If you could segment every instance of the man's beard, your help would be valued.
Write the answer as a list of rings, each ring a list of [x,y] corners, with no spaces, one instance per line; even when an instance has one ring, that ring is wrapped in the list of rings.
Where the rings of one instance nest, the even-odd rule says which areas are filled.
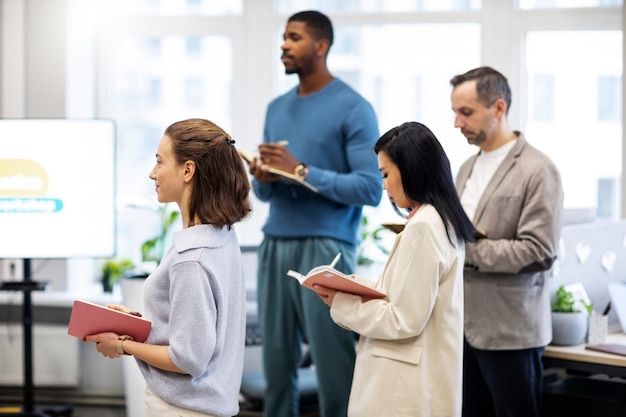
[[[465,136],[469,144],[472,144],[478,146],[485,142],[486,138],[486,135],[484,131],[481,131],[476,134],[472,137],[468,137],[466,133],[467,132],[462,131],[462,132]]]

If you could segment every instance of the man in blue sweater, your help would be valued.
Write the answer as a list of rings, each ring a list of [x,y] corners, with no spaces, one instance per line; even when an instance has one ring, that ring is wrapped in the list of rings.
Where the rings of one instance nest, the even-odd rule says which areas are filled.
[[[299,395],[297,385],[297,375],[303,338],[307,340],[317,374],[321,417],[346,417],[355,357],[354,335],[333,323],[324,304],[314,292],[300,286],[298,281],[285,275],[289,269],[306,273],[313,267],[331,262],[337,253],[343,254],[335,268],[351,274],[355,267],[355,249],[359,242],[358,231],[363,205],[378,205],[382,192],[382,181],[373,147],[379,136],[377,118],[370,104],[349,86],[331,75],[326,65],[327,54],[333,40],[333,27],[327,16],[315,11],[303,11],[290,16],[285,30],[281,58],[287,74],[298,74],[299,85],[271,102],[266,113],[263,144],[259,146],[260,158],[250,162],[254,191],[259,200],[269,203],[269,215],[263,228],[264,238],[258,253],[258,294],[259,316],[263,346],[263,364],[267,385],[264,401],[264,415],[270,417],[294,417],[298,415]],[[292,173],[316,188],[317,192],[296,183],[287,183],[268,171],[270,167]]]

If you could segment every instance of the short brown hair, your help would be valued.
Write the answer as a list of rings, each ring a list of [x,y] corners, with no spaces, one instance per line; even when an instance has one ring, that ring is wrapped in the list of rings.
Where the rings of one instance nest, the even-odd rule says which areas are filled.
[[[180,121],[172,124],[165,130],[165,134],[171,139],[173,151],[178,164],[183,164],[187,161],[193,161],[196,166],[196,171],[192,181],[193,188],[189,204],[189,221],[193,222],[196,217],[200,219],[202,224],[210,224],[220,227],[226,226],[230,227],[247,216],[251,211],[251,205],[249,200],[250,184],[246,170],[229,134],[213,122],[203,119],[194,118]]]
[[[476,81],[476,87],[478,98],[485,107],[490,107],[498,99],[503,99],[506,104],[506,111],[507,115],[511,104],[511,91],[506,77],[496,70],[487,66],[483,66],[471,70],[463,74],[453,77],[450,82],[454,89],[459,85],[469,81]]]

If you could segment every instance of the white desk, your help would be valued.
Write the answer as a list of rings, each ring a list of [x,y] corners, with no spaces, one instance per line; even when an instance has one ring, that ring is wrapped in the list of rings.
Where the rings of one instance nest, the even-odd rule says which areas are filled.
[[[606,374],[612,376],[617,376],[626,377],[626,356],[593,351],[585,349],[585,344],[573,346],[556,346],[550,345],[546,347],[543,356],[543,360],[545,368],[554,367],[597,373]],[[608,335],[607,339],[605,343],[626,345],[626,334],[622,333],[613,333]]]

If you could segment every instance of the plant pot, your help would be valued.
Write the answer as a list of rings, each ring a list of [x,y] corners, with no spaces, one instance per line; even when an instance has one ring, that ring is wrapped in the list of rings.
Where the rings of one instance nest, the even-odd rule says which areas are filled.
[[[110,276],[103,276],[101,279],[103,293],[112,293],[113,291],[113,284],[111,281]]]
[[[552,326],[553,338],[551,344],[555,345],[566,346],[578,345],[584,342],[588,328],[588,318],[589,316],[587,312],[576,312],[572,313],[552,312]]]

